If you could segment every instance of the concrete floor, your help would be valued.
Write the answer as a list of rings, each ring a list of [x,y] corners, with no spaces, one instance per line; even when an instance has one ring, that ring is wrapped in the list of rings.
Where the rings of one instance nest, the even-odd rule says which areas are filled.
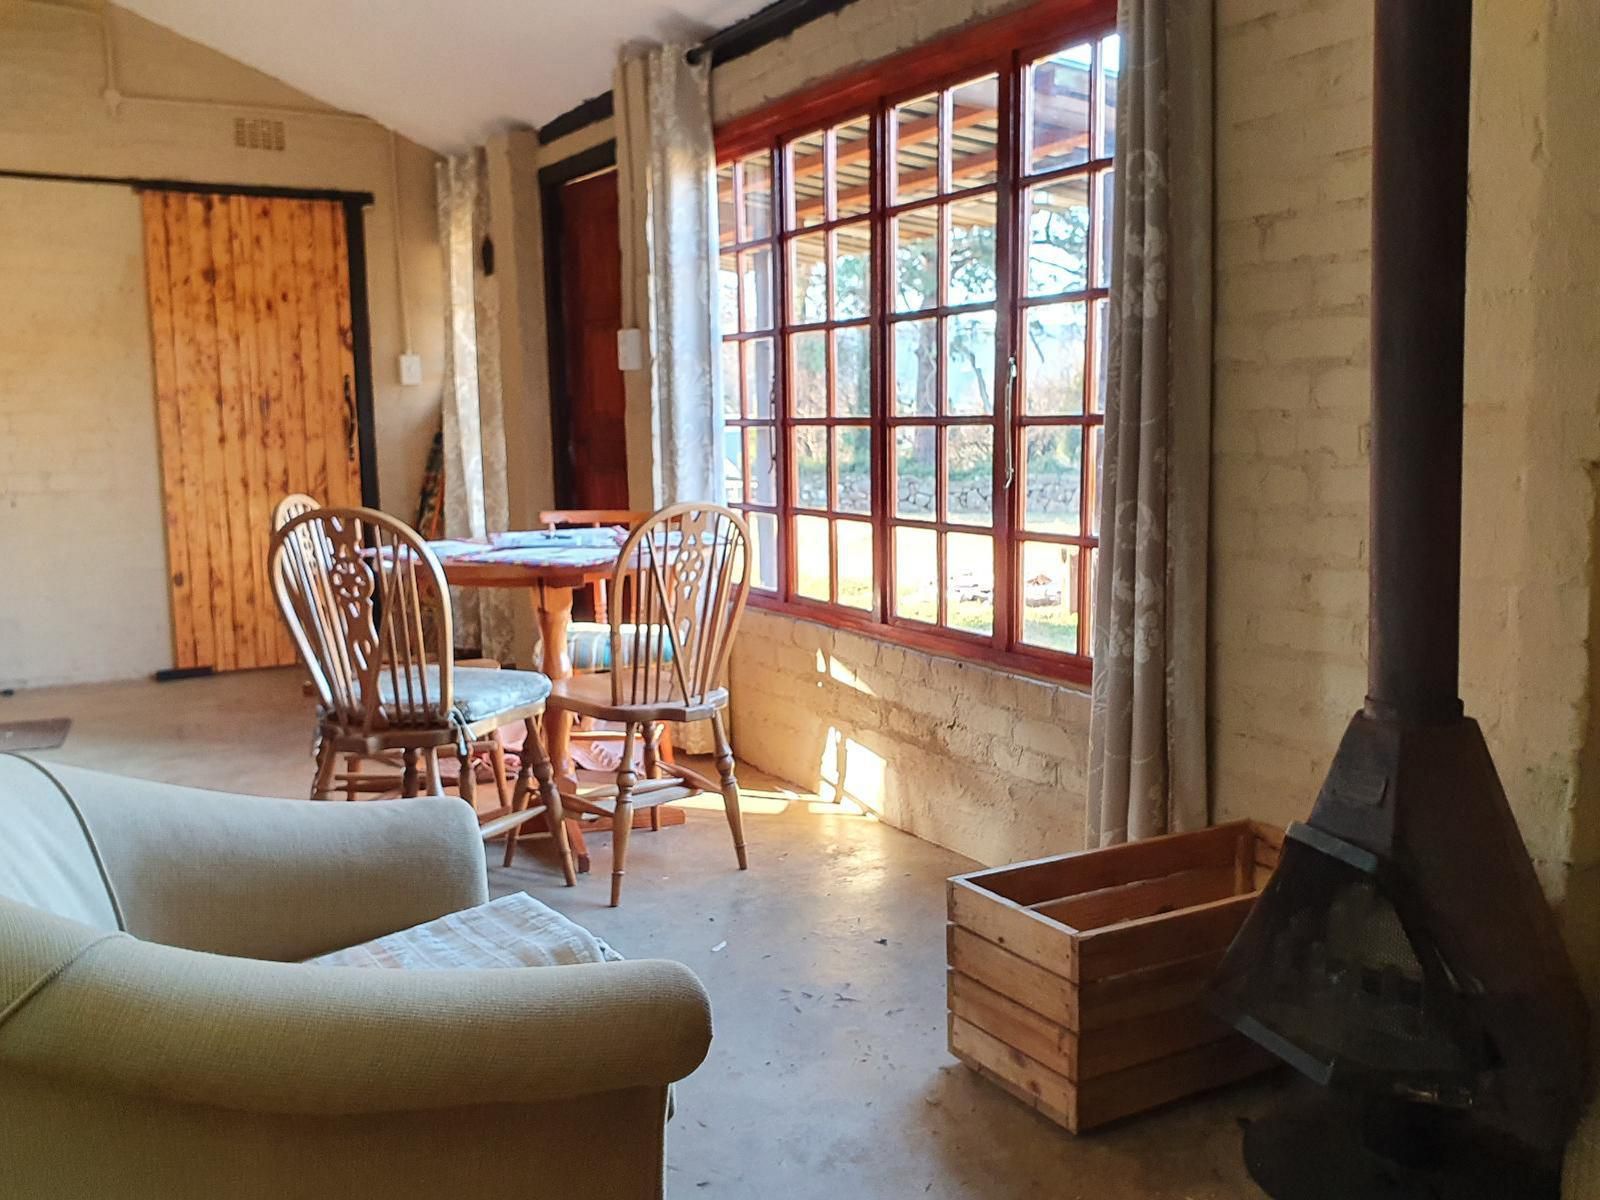
[[[977,1200],[1230,1200],[1262,1196],[1241,1169],[1239,1123],[1269,1104],[1275,1084],[1249,1084],[1075,1139],[953,1063],[944,1046],[944,879],[973,865],[961,857],[748,771],[743,772],[752,870],[738,873],[719,798],[687,802],[687,825],[633,836],[623,907],[606,908],[609,837],[592,838],[595,871],[567,890],[550,860],[523,853],[514,869],[490,871],[494,893],[526,890],[593,929],[628,956],[676,958],[699,972],[713,998],[717,1034],[707,1063],[681,1086],[668,1144],[669,1196],[833,1200]],[[179,783],[264,794],[303,795],[310,776],[310,714],[295,671],[271,671],[163,684],[143,682],[33,691],[0,700],[0,721],[66,715],[76,722],[65,747],[43,757]]]

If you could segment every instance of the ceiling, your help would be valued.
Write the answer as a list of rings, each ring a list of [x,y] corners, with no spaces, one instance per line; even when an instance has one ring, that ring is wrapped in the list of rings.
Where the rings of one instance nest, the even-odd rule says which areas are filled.
[[[697,41],[763,7],[769,0],[456,0],[275,0],[268,4],[219,3],[214,0],[119,0],[129,10],[274,77],[326,103],[366,115],[435,150],[448,152],[484,141],[488,134],[508,127],[540,125],[586,99],[608,90],[618,48],[632,41]]]

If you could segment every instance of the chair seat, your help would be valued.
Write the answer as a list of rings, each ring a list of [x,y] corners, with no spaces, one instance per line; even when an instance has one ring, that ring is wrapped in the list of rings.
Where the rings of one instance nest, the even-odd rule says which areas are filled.
[[[612,676],[608,674],[576,675],[556,682],[550,693],[549,703],[552,708],[609,721],[626,722],[674,721],[679,722],[702,720],[728,705],[727,689],[720,688],[709,691],[701,702],[690,704],[675,686],[659,699],[640,704],[614,703],[612,699]]]
[[[612,669],[611,625],[607,623],[579,621],[568,626],[567,647],[573,670],[580,672],[603,672]],[[665,628],[659,625],[646,626],[642,634],[634,623],[620,625],[622,667],[633,666],[636,640],[647,658],[667,662],[673,661],[674,650]]]
[[[542,704],[551,695],[552,685],[548,677],[541,673],[529,671],[457,667],[453,673],[453,706],[460,719],[472,725],[505,713]],[[379,678],[380,697],[386,709],[405,711],[407,698],[404,678],[401,678],[398,701],[392,677],[385,671]],[[429,699],[438,697],[439,675],[436,665],[426,669]]]

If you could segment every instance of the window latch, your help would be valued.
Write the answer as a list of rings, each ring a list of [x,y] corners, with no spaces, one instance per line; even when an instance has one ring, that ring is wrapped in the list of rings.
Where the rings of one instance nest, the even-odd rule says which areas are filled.
[[[1013,406],[1015,387],[1017,376],[1017,361],[1014,355],[1008,359],[1007,374],[1003,392],[1002,415],[1002,434],[1005,450],[1005,487],[1008,491],[1013,485],[1015,477],[1015,434],[1013,426]]]

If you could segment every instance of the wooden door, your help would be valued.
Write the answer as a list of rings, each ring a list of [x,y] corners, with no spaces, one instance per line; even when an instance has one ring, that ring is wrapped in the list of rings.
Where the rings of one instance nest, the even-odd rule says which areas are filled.
[[[286,493],[307,492],[329,505],[356,505],[361,499],[350,291],[345,216],[338,201],[145,191],[142,198],[176,667],[225,670],[291,664],[296,656],[274,600],[266,568],[272,509]]]
[[[625,429],[625,393],[623,376],[617,365],[617,333],[621,323],[621,264],[616,171],[612,170],[567,184],[560,193],[560,257],[565,395],[564,420],[557,423],[557,435],[566,441],[556,449],[565,461],[563,507],[624,510],[629,507]]]

